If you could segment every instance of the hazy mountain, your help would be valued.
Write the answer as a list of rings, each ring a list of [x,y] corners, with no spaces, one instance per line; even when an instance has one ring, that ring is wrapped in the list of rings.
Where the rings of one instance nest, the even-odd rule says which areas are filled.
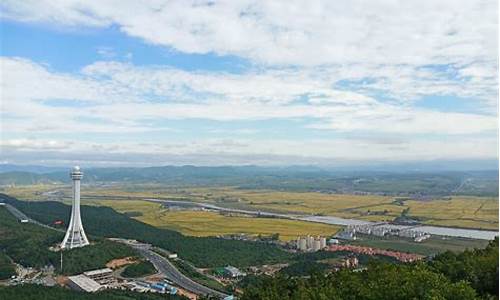
[[[427,171],[431,166],[422,165],[416,170],[412,171],[407,168],[398,168],[394,165],[381,171],[374,166],[372,170],[359,170],[355,171],[348,169],[323,168],[312,166],[267,167],[251,166],[231,166],[209,167],[187,166],[171,166],[136,168],[82,168],[85,174],[84,183],[111,182],[134,183],[156,183],[173,186],[190,186],[194,185],[213,186],[236,186],[249,189],[268,189],[298,191],[317,191],[339,193],[370,193],[400,195],[441,195],[458,194],[481,195],[498,195],[498,170],[466,171],[447,170],[443,171]],[[0,173],[0,185],[44,183],[66,183],[70,182],[68,170],[40,174],[36,173],[15,171],[11,172]]]

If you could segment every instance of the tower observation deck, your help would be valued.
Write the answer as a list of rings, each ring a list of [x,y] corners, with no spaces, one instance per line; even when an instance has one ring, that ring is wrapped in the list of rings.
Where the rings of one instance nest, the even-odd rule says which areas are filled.
[[[70,175],[72,182],[72,191],[73,197],[71,215],[70,222],[66,233],[62,243],[61,244],[61,249],[70,249],[84,246],[89,245],[89,242],[83,228],[80,212],[80,182],[83,176],[83,172],[81,172],[80,167],[76,166],[72,169]]]

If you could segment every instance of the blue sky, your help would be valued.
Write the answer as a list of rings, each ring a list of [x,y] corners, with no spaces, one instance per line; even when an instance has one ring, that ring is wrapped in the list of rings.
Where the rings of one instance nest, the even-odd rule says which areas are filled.
[[[497,1],[445,1],[356,3],[352,1],[318,1],[311,3],[292,2],[243,1],[206,5],[201,2],[173,1],[162,3],[155,1],[48,1],[2,1],[1,20],[2,95],[1,130],[2,163],[61,165],[80,163],[85,165],[232,164],[318,164],[333,165],[346,162],[409,161],[444,159],[496,159],[498,155],[497,78],[498,34]]]

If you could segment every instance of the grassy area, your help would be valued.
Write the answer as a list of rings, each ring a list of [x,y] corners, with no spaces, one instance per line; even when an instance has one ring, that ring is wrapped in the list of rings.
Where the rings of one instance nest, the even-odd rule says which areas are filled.
[[[70,196],[71,186],[67,185],[57,184],[58,185],[50,184],[33,184],[35,185],[30,185],[8,186],[0,188],[0,192],[3,192],[17,198],[32,201],[48,200],[49,195],[45,193],[55,190],[65,190],[68,196]]]
[[[463,251],[466,249],[485,248],[489,241],[485,240],[481,240],[461,238],[442,237],[434,236],[420,243],[417,243],[407,239],[393,238],[387,237],[383,239],[373,236],[362,235],[361,238],[355,241],[349,241],[350,244],[394,250],[404,252],[408,252],[426,255],[434,255],[449,250],[455,252]]]
[[[140,261],[138,262],[127,266],[121,274],[123,277],[132,278],[144,277],[145,276],[157,273],[157,271],[151,262],[147,261]]]
[[[270,235],[278,233],[281,240],[287,241],[303,235],[323,235],[327,236],[335,234],[340,228],[339,226],[281,219],[248,217],[243,215],[235,216],[226,216],[215,212],[197,211],[169,211],[162,209],[160,204],[143,201],[125,200],[102,200],[98,201],[86,202],[96,205],[108,206],[120,212],[125,213],[143,222],[157,227],[170,229],[178,231],[186,235],[195,236],[217,236],[227,234],[232,234],[243,233],[251,235]]]

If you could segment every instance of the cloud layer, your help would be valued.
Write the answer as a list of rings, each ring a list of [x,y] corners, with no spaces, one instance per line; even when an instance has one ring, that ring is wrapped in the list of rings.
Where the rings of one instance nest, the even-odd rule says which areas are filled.
[[[14,161],[29,153],[86,153],[90,158],[101,152],[125,155],[156,155],[161,157],[188,156],[232,157],[227,163],[263,162],[263,157],[285,157],[293,163],[299,156],[308,162],[327,159],[371,160],[375,159],[496,158],[498,154],[497,77],[498,36],[497,1],[460,1],[262,1],[7,1],[1,3],[3,20],[29,23],[35,26],[69,27],[74,31],[88,27],[101,29],[115,27],[129,37],[137,38],[149,45],[185,54],[206,54],[214,59],[235,56],[248,62],[250,66],[241,72],[200,70],[194,71],[160,65],[134,65],[131,53],[127,63],[118,61],[112,43],[96,49],[102,60],[86,65],[76,72],[63,72],[53,69],[50,62],[37,61],[29,57],[1,56],[2,146],[4,154]],[[230,130],[226,128],[200,129],[198,135],[180,139],[185,133],[171,121],[205,120],[217,123],[245,122],[249,127]],[[270,138],[262,124],[273,121],[289,123],[289,137]],[[422,100],[441,101],[441,96],[456,100],[440,109],[418,105]],[[457,108],[462,102],[467,103],[465,111]],[[220,138],[214,138],[209,132],[220,132]]]
[[[4,1],[5,17],[31,22],[42,22],[73,26],[93,26],[102,27],[116,25],[128,35],[140,38],[149,43],[171,47],[179,51],[189,53],[216,53],[220,55],[230,54],[248,58],[257,62],[267,64],[305,65],[348,64],[368,61],[377,64],[404,64],[419,65],[459,63],[463,65],[496,58],[497,2],[490,0],[466,1],[448,0],[398,1],[386,0],[373,2],[359,1],[220,1],[140,1],[126,0],[106,1],[46,0],[16,1]]]

